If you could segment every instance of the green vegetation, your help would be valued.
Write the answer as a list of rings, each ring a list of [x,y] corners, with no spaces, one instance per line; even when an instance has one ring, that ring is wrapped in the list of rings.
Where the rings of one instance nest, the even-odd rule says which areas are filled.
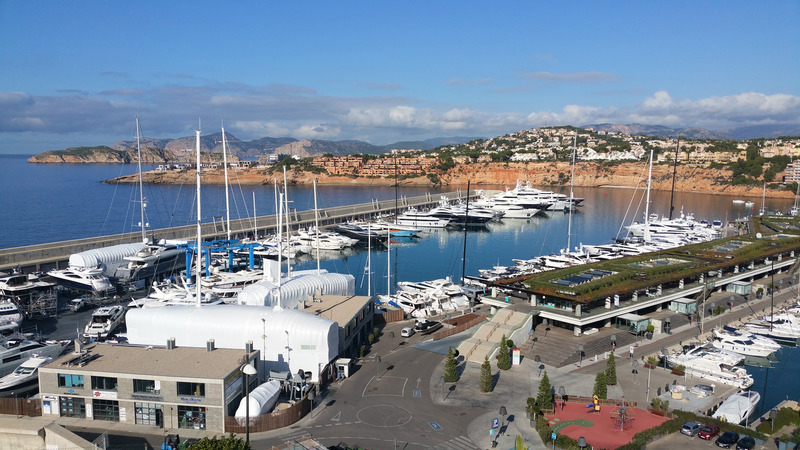
[[[479,387],[481,391],[487,393],[492,392],[493,388],[493,383],[491,371],[491,366],[487,355],[484,361],[481,366],[480,381]]]
[[[663,400],[659,397],[654,397],[652,400],[652,405],[653,409],[665,412],[670,410],[669,409],[669,400]]]
[[[444,374],[444,378],[446,382],[452,383],[458,381],[459,377],[457,370],[457,363],[454,352],[452,347],[450,347],[447,354],[445,362]]]
[[[597,373],[593,390],[593,395],[595,395],[600,399],[607,399],[607,384],[606,375],[604,371],[602,371]]]
[[[188,446],[187,450],[248,450],[252,447],[242,438],[236,437],[232,432],[230,436],[218,439],[215,435],[212,439],[205,437],[199,442]]]
[[[607,361],[605,372],[606,381],[607,385],[617,385],[616,364],[615,360],[616,358],[614,352],[611,352]]]
[[[502,370],[507,370],[511,368],[510,352],[505,334],[501,338],[500,346],[497,359],[498,359],[497,364],[498,368]]]
[[[549,380],[546,369],[539,384],[536,400],[536,403],[538,403],[540,410],[549,410],[553,409],[553,401],[552,386]]]
[[[777,411],[777,417],[774,419],[762,422],[756,428],[757,431],[765,434],[771,434],[775,431],[779,431],[783,426],[800,426],[800,415],[794,410],[790,408],[782,408]],[[800,442],[795,440],[790,440],[790,442]]]

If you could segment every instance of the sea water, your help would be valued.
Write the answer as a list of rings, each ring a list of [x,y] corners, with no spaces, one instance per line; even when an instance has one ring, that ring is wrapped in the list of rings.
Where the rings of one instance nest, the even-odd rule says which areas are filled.
[[[538,215],[529,220],[509,219],[466,229],[427,230],[418,239],[392,239],[390,258],[385,247],[378,247],[369,253],[362,248],[337,253],[323,252],[320,266],[326,270],[355,275],[357,294],[395,292],[396,281],[416,281],[450,277],[459,282],[463,274],[477,276],[478,270],[498,265],[513,265],[512,258],[524,259],[557,252],[569,245],[606,243],[625,234],[623,226],[643,217],[645,179],[638,188],[575,188],[575,197],[585,197],[584,205],[573,214],[554,212]],[[140,214],[138,185],[106,185],[102,180],[137,173],[137,164],[29,164],[25,155],[0,155],[0,248],[5,248],[96,236],[139,231]],[[145,185],[144,192],[149,229],[196,224],[196,189],[194,185]],[[771,368],[747,368],[754,376],[754,388],[763,396],[761,414],[785,398],[800,399],[800,384],[793,382],[799,368],[796,348],[786,348],[779,352],[780,363]],[[728,221],[754,213],[753,209],[734,203],[731,196],[676,192],[673,199],[675,218],[683,211],[699,219]],[[252,218],[254,193],[256,214],[260,216],[275,213],[273,185],[246,186],[237,184],[235,171],[231,171],[231,219]],[[319,186],[318,203],[321,208],[395,198],[395,187]],[[208,222],[225,217],[225,191],[223,186],[202,186],[202,222]],[[289,197],[292,209],[311,210],[314,206],[312,186],[289,186]],[[670,192],[652,191],[650,213],[669,215]],[[399,186],[397,194],[409,197],[458,189],[451,186],[440,188]],[[792,205],[791,199],[766,199],[766,209],[787,211]],[[318,263],[306,256],[292,265],[299,269],[314,269]],[[503,186],[473,186],[472,189],[503,189]],[[761,198],[751,198],[757,211],[761,206]],[[566,187],[552,190],[568,194]]]

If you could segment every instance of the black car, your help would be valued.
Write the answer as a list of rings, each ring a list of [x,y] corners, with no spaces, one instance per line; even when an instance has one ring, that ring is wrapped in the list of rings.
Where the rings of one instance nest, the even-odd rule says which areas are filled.
[[[739,435],[732,431],[725,431],[716,441],[716,446],[724,448],[730,448],[739,441]]]
[[[737,450],[751,450],[755,448],[756,443],[754,438],[746,435],[741,437],[736,447]]]

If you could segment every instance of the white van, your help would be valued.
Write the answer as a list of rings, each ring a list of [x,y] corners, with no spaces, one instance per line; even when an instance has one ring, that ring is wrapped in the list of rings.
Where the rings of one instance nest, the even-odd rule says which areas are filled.
[[[415,330],[414,329],[409,327],[406,327],[402,329],[400,333],[402,337],[408,338],[415,334]]]

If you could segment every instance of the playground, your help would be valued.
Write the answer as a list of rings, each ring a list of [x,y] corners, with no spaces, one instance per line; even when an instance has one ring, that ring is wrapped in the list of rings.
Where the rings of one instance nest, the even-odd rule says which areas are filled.
[[[546,416],[552,431],[558,435],[565,435],[577,441],[579,437],[584,437],[588,445],[595,448],[617,448],[632,441],[634,435],[642,431],[657,426],[669,419],[652,414],[647,411],[632,407],[624,407],[613,405],[601,405],[598,412],[591,404],[571,402],[563,403],[559,401],[556,406],[554,414]]]

